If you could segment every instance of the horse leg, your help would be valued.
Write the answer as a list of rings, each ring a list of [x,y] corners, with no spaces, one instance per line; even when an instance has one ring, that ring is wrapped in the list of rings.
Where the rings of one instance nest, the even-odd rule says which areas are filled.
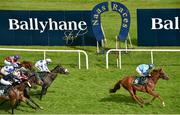
[[[40,98],[40,100],[42,100],[42,96],[46,94],[48,88],[45,83],[42,87]]]
[[[134,100],[142,107],[144,106],[136,97],[133,91],[131,90],[129,90],[129,92]]]
[[[144,100],[140,97],[136,95],[136,91],[137,90],[133,89],[134,94],[137,99],[142,103],[144,104]]]
[[[12,110],[11,113],[14,114],[14,110],[16,106],[17,100],[15,99],[11,99],[13,100],[10,100]]]
[[[27,90],[27,87],[24,91],[24,96],[32,102],[30,103],[34,103],[32,104],[37,105],[35,106],[39,108],[40,109],[44,109],[41,107],[36,103],[35,102],[33,99],[32,100],[29,94],[29,87]]]
[[[114,88],[109,90],[110,93],[115,93],[119,88],[120,90],[121,84],[121,80],[117,82],[114,86]]]
[[[46,95],[48,87],[45,87],[44,94],[42,95]]]
[[[156,97],[157,98],[161,101],[162,106],[165,107],[165,102],[164,101],[159,94],[154,92],[151,90],[147,92],[154,97],[153,98],[151,101],[152,103],[153,99],[154,101]]]
[[[29,98],[30,101],[40,109],[42,109],[44,108],[40,106],[31,98]]]
[[[43,85],[41,90],[40,99],[41,101],[42,99],[42,97],[45,89],[45,85]]]
[[[45,93],[46,87],[45,89],[46,85],[47,84],[43,84],[40,96],[40,100],[42,100],[43,95],[45,95]]]
[[[32,102],[27,98],[23,96],[22,96],[21,100],[24,102],[32,108],[36,110],[36,108]]]

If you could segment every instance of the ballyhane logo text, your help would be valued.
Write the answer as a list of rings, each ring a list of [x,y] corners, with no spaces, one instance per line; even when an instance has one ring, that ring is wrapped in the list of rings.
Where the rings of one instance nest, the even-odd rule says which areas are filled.
[[[162,29],[169,30],[179,30],[180,29],[179,25],[180,27],[179,22],[179,17],[174,17],[174,20],[171,20],[167,19],[169,20],[164,20],[164,21],[160,18],[152,18],[152,25],[151,29],[154,30],[158,30]]]
[[[9,19],[9,30],[24,30],[22,31],[29,30],[33,30],[40,31],[40,33],[42,33],[46,30],[67,30],[69,31],[74,30],[78,30],[83,31],[87,29],[87,23],[84,21],[78,21],[80,22],[72,21],[55,21],[51,19],[53,18],[48,18],[48,20],[46,21],[40,21],[36,18],[28,18],[28,21],[24,21],[24,20],[19,21],[18,19]]]

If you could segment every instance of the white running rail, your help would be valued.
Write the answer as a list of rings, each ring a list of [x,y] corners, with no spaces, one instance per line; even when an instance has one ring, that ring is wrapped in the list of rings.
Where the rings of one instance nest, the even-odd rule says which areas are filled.
[[[151,52],[151,61],[152,65],[154,61],[153,58],[153,52],[180,52],[180,49],[111,49],[107,51],[106,56],[106,69],[110,68],[109,67],[109,53],[112,52],[119,52],[119,55],[117,59],[117,68],[119,65],[120,70],[122,67],[122,60],[121,57],[122,59],[121,52],[124,51],[126,52],[129,51],[144,52]]]
[[[80,70],[81,68],[81,54],[82,52],[85,56],[86,64],[86,69],[89,69],[88,57],[87,53],[83,50],[53,50],[39,49],[23,49],[9,48],[0,48],[0,51],[16,51],[31,52],[43,52],[44,54],[44,60],[46,57],[46,53],[49,52],[67,52],[72,53],[73,52],[78,53],[78,64]]]

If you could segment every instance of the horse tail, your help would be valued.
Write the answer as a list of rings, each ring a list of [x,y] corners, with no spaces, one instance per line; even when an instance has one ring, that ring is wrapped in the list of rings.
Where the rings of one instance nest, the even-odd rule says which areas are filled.
[[[110,93],[115,93],[119,88],[120,90],[121,84],[121,80],[119,80],[114,86],[114,88],[109,90]]]

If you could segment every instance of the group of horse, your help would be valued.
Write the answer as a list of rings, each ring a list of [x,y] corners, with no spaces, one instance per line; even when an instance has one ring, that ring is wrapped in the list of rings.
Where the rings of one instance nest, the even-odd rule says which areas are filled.
[[[56,78],[58,74],[58,73],[63,74],[69,74],[69,73],[66,68],[65,68],[60,65],[58,65],[52,69],[50,73],[45,72],[41,73],[38,73],[34,72],[34,70],[32,62],[27,61],[23,61],[21,64],[21,66],[26,68],[26,69],[30,70],[26,75],[28,76],[28,80],[25,81],[17,85],[15,85],[11,86],[8,90],[8,95],[6,96],[0,96],[0,99],[7,100],[9,100],[12,108],[12,114],[14,114],[14,109],[19,105],[21,101],[26,103],[31,107],[34,109],[38,109],[37,108],[41,109],[43,108],[33,101],[29,94],[29,89],[34,85],[40,85],[42,88],[40,95],[40,99],[42,99],[42,96],[46,94],[48,88]],[[169,78],[163,69],[154,69],[150,74],[148,81],[146,84],[142,85],[133,84],[133,83],[136,78],[136,76],[127,76],[123,78],[116,83],[113,88],[109,90],[110,93],[114,93],[122,86],[127,90],[135,101],[136,101],[142,108],[145,104],[150,103],[157,98],[161,101],[163,107],[164,105],[165,107],[165,103],[164,101],[159,94],[155,92],[155,87],[157,83],[160,78],[166,80],[170,79]],[[136,95],[136,91],[139,91],[144,92],[149,94],[154,97],[149,101],[147,102],[145,101],[140,97]],[[4,102],[0,103],[3,104]]]
[[[51,72],[35,72],[34,70],[33,63],[29,61],[24,61],[22,62],[21,62],[20,66],[26,68],[27,72],[26,70],[24,74],[29,78],[27,80],[20,83],[13,82],[15,83],[13,85],[8,87],[6,96],[5,94],[0,96],[0,100],[4,101],[0,104],[0,105],[4,104],[7,100],[10,102],[11,108],[12,109],[11,113],[14,114],[14,109],[21,103],[19,102],[24,102],[28,105],[34,109],[44,109],[36,103],[30,96],[30,94],[29,92],[31,87],[38,85],[42,87],[40,95],[40,101],[42,98],[42,96],[46,94],[48,88],[56,78],[58,74],[69,74],[69,73],[66,68],[65,68],[60,65],[58,65],[51,70]]]

